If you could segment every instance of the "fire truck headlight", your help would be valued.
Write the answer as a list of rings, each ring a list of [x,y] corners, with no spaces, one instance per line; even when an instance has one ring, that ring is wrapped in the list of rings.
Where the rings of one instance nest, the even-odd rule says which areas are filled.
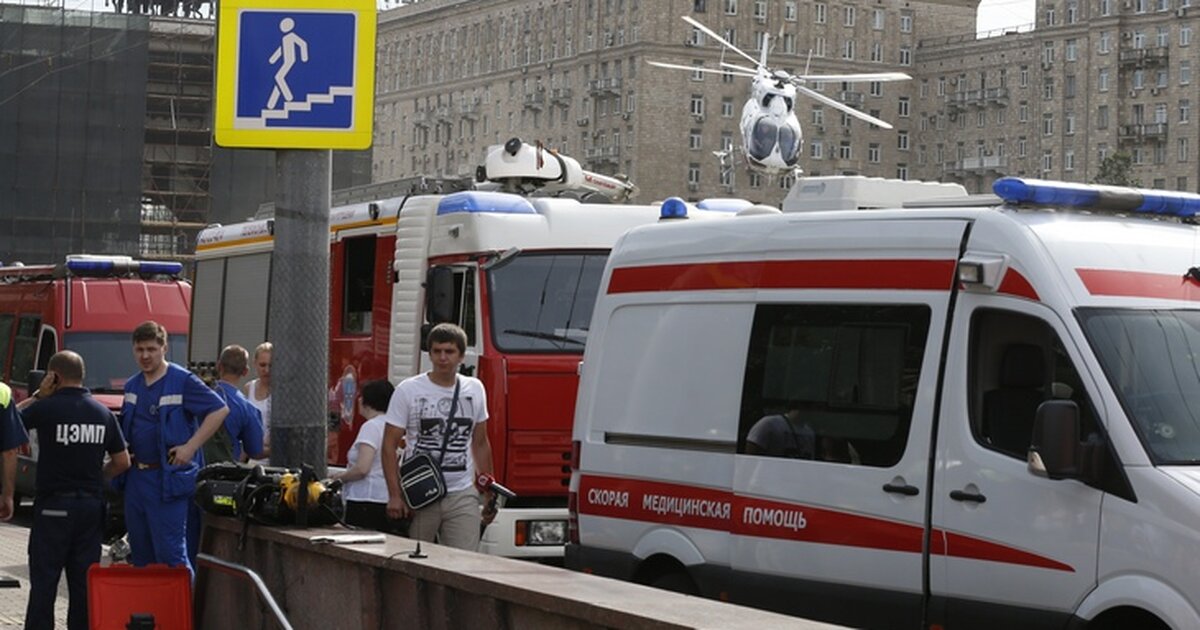
[[[517,521],[517,531],[516,542],[517,546],[549,546],[562,545],[566,543],[567,522],[563,520],[532,520],[528,521]]]

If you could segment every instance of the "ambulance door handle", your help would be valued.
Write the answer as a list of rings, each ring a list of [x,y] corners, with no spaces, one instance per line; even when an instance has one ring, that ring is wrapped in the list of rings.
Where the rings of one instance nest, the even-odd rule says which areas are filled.
[[[916,487],[902,482],[898,483],[893,482],[882,485],[882,488],[884,492],[899,494],[907,496],[915,496],[919,494],[919,489]]]
[[[952,500],[963,502],[985,503],[986,497],[980,493],[976,492],[969,492],[961,490],[953,490],[949,495]]]

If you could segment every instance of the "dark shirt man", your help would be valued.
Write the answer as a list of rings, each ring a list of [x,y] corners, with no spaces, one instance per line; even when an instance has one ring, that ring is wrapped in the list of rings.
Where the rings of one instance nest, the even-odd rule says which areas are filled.
[[[14,510],[14,497],[17,463],[17,449],[28,442],[28,437],[21,423],[20,416],[12,397],[12,393],[6,384],[0,383],[0,461],[0,512],[0,521],[7,521],[12,517]]]
[[[127,469],[130,463],[121,429],[112,413],[93,398],[83,386],[84,366],[82,358],[74,352],[62,351],[50,358],[45,379],[34,396],[21,403],[22,417],[28,429],[38,431],[39,447],[34,520],[29,539],[30,594],[26,614],[26,629],[54,628],[54,608],[59,578],[65,568],[69,594],[68,629],[88,629],[86,570],[100,559],[105,520],[104,482]]]

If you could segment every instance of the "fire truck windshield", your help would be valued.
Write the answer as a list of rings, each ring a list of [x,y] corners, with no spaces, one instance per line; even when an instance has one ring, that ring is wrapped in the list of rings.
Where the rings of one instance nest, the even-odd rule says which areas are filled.
[[[1155,463],[1163,465],[1179,464],[1192,465],[1200,464],[1200,310],[1079,309],[1079,314],[1085,333],[1100,362],[1106,377]]]
[[[124,382],[139,371],[133,356],[130,332],[88,332],[86,333],[70,333],[64,336],[63,348],[73,350],[83,357],[85,365],[85,387],[97,393],[114,393],[122,391]],[[167,360],[182,364],[186,363],[187,335],[169,335]]]
[[[488,272],[493,341],[497,348],[509,352],[559,352],[582,353],[608,252],[583,252],[549,253],[527,252]]]

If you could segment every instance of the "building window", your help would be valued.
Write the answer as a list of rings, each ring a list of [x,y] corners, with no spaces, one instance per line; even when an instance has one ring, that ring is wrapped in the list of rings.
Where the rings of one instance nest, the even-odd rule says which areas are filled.
[[[1184,26],[1180,26],[1179,35],[1179,46],[1189,46],[1192,34],[1192,26],[1182,25]]]
[[[900,17],[900,31],[903,33],[913,33],[913,14],[909,11],[902,11]]]
[[[1109,89],[1109,72],[1108,68],[1101,68],[1098,70],[1097,89],[1101,92],[1107,92]]]
[[[898,104],[898,110],[897,112],[898,116],[906,118],[910,116],[910,101],[908,97],[900,97],[897,102]]]
[[[871,42],[870,61],[878,63],[882,61],[883,47],[880,42]]]
[[[870,96],[875,97],[880,97],[882,94],[882,82],[877,81],[869,82],[868,87]]]
[[[1075,155],[1073,150],[1068,149],[1064,153],[1064,157],[1063,162],[1065,171],[1073,171],[1075,166]]]
[[[846,39],[844,43],[842,58],[846,60],[851,60],[855,59],[855,41],[852,39]]]
[[[732,98],[726,97],[722,99],[721,108],[721,114],[723,118],[729,118],[733,117],[734,108]]]
[[[1054,115],[1051,113],[1043,114],[1043,136],[1050,136],[1054,135]]]
[[[868,147],[867,156],[868,163],[878,164],[881,160],[881,154],[880,145],[877,143],[870,143]]]
[[[1178,63],[1178,67],[1179,85],[1186,85],[1190,84],[1190,78],[1191,74],[1190,69],[1190,60],[1180,60]]]
[[[1077,60],[1077,39],[1067,39],[1065,45],[1065,49],[1064,53],[1066,61],[1071,62]]]
[[[1074,98],[1076,95],[1076,79],[1074,75],[1068,75],[1064,77],[1064,98]]]
[[[901,47],[899,50],[899,60],[901,65],[906,66],[912,66],[912,56],[911,49],[907,47]]]
[[[1181,99],[1179,102],[1179,121],[1182,125],[1188,123],[1190,119],[1190,100],[1186,99]]]
[[[897,146],[898,150],[903,151],[909,150],[909,135],[907,131],[897,131]]]
[[[784,4],[784,19],[787,21],[797,21],[797,4],[796,0],[786,0]]]
[[[754,11],[754,17],[758,20],[762,21],[766,19],[767,13],[766,0],[755,0]]]
[[[698,186],[700,182],[700,166],[696,163],[692,163],[688,165],[687,178],[687,184],[694,186]]]
[[[700,129],[691,129],[689,133],[689,149],[697,150],[702,148],[702,137]]]
[[[817,24],[825,24],[827,20],[827,5],[821,1],[813,4],[813,21]]]
[[[1096,129],[1107,129],[1109,124],[1109,107],[1106,105],[1101,105],[1097,107],[1096,114]]]
[[[1190,153],[1189,144],[1189,138],[1185,137],[1181,137],[1177,139],[1177,156],[1179,162],[1188,162]]]
[[[724,6],[724,13],[727,15],[737,15],[737,0],[724,0],[723,4]]]
[[[852,6],[843,6],[843,25],[847,27],[852,27],[855,25],[856,7]]]
[[[1064,114],[1064,128],[1063,133],[1066,135],[1073,135],[1075,132],[1075,125],[1076,119],[1074,113],[1069,113]]]
[[[839,145],[839,158],[843,160],[848,160],[852,159],[852,149],[850,141],[841,141]]]
[[[703,61],[697,60],[693,60],[692,64],[693,68],[691,75],[691,81],[703,81],[704,77],[703,66]]]
[[[872,28],[875,30],[883,30],[885,25],[885,19],[886,13],[884,9],[877,8],[873,10],[872,17]]]
[[[704,112],[704,97],[701,95],[692,94],[690,101],[690,113],[694,116],[703,116]]]
[[[1103,31],[1099,34],[1097,50],[1099,54],[1108,54],[1111,50],[1111,33],[1108,31]]]
[[[897,165],[896,178],[902,180],[908,180],[908,168],[906,164],[902,163]]]
[[[1029,83],[1029,70],[1028,66],[1022,65],[1019,70],[1019,87],[1028,87]]]
[[[1041,170],[1044,172],[1048,172],[1052,170],[1052,152],[1049,150],[1044,150],[1042,158],[1042,165]]]
[[[1053,100],[1054,96],[1054,77],[1045,77],[1043,81],[1043,100]]]
[[[1178,176],[1176,182],[1176,191],[1188,191],[1188,178],[1185,176]]]
[[[817,160],[823,159],[823,142],[820,140],[815,140],[810,142],[810,158]]]

